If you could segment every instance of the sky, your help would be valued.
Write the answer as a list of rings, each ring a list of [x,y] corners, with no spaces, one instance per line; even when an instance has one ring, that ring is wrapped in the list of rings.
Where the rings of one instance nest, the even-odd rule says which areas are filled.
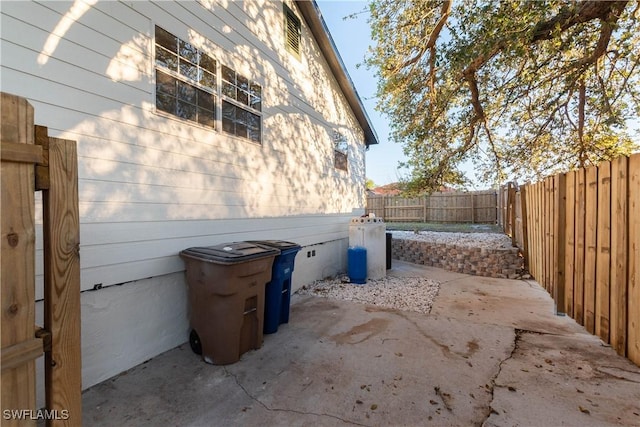
[[[369,70],[365,65],[356,66],[363,63],[368,48],[371,44],[370,29],[367,21],[368,13],[359,14],[357,18],[342,19],[350,14],[361,12],[367,8],[367,1],[351,0],[316,0],[336,46],[359,95],[363,103],[378,137],[379,144],[370,146],[369,150],[366,154],[366,176],[377,186],[399,181],[400,173],[407,174],[406,170],[398,172],[398,163],[406,158],[403,153],[402,146],[389,141],[389,121],[385,116],[374,109],[376,104],[375,94],[377,82],[374,69]]]

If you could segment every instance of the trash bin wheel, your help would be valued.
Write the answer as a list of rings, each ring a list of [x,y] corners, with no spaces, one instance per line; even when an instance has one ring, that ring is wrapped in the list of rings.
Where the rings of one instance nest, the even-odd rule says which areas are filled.
[[[190,335],[189,339],[190,345],[192,350],[195,354],[200,355],[202,354],[202,347],[200,339],[196,331],[192,329]]]

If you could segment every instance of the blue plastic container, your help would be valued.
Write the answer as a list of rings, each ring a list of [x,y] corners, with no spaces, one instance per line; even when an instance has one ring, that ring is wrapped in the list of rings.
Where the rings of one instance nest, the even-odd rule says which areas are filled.
[[[250,243],[258,244],[278,249],[280,250],[280,255],[276,256],[272,265],[272,276],[271,281],[266,284],[265,291],[265,298],[263,332],[265,334],[271,334],[277,332],[279,325],[284,323],[288,323],[290,311],[291,283],[292,275],[294,268],[294,263],[297,252],[301,249],[301,246],[295,243],[276,240],[267,240],[265,241],[251,241]]]
[[[358,246],[348,248],[348,275],[351,283],[360,284],[365,284],[367,277],[367,251],[365,247]]]

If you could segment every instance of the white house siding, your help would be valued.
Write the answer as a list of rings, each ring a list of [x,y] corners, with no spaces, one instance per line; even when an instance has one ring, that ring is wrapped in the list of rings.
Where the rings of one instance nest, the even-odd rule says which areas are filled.
[[[48,127],[51,136],[75,140],[78,148],[81,237],[81,290],[102,289],[83,293],[83,384],[85,388],[185,341],[188,329],[183,264],[177,253],[187,247],[250,239],[281,239],[295,241],[304,247],[296,260],[294,287],[344,270],[349,218],[364,212],[364,134],[295,4],[287,2],[302,21],[302,54],[299,60],[284,50],[283,3],[269,0],[242,1],[121,2],[88,0],[71,2],[1,2],[1,90],[27,98],[35,108],[35,123]],[[162,27],[262,86],[262,144],[256,144],[155,112],[154,25]],[[339,130],[349,141],[349,173],[334,169],[333,130]],[[42,279],[42,263],[38,264],[38,289]],[[153,334],[153,323],[164,325]],[[307,252],[315,249],[316,257],[307,257]]]

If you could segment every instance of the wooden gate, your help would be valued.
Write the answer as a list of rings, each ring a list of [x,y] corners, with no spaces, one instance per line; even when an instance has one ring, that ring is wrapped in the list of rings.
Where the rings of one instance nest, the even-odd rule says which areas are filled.
[[[34,109],[24,98],[2,93],[0,102],[1,108],[0,138],[1,144],[1,274],[1,387],[2,425],[35,425],[38,420],[45,420],[47,425],[81,425],[80,282],[79,249],[79,223],[77,181],[77,158],[75,142],[48,137],[47,128],[34,125]],[[35,202],[34,191],[42,190],[44,273],[44,328],[35,326]],[[36,385],[35,362],[44,352],[45,358],[45,385],[46,407],[42,409],[36,408]]]

